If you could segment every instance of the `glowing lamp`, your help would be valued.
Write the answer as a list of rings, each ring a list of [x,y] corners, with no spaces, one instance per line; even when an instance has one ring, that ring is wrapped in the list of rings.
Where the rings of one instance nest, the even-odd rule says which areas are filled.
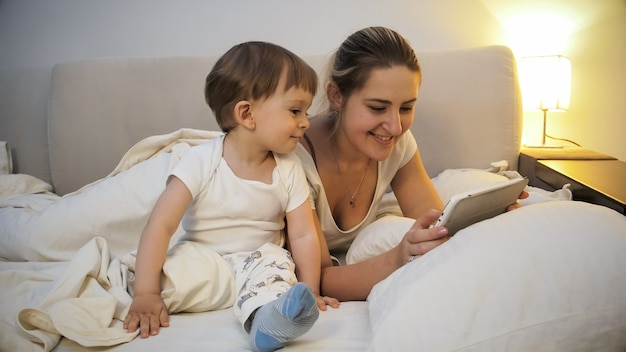
[[[535,56],[533,57],[522,57],[520,64],[520,79],[522,91],[522,96],[524,109],[530,111],[535,111],[539,110],[543,111],[543,121],[542,146],[546,146],[545,142],[546,137],[550,137],[546,132],[547,111],[564,111],[568,109],[570,102],[571,80],[571,65],[570,60],[563,56]]]

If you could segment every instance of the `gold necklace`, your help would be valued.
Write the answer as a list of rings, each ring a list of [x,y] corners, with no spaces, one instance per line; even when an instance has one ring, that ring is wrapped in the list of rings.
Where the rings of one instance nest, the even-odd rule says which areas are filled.
[[[355,198],[358,193],[359,192],[370,165],[371,159],[372,158],[368,158],[368,161],[364,170],[363,174],[357,187],[353,194],[351,196],[348,204],[353,208],[355,207]],[[334,144],[331,140],[331,153],[333,157],[337,171],[338,175],[341,175],[341,170],[340,172],[339,164],[336,157],[335,152],[333,147],[335,147],[336,139]],[[328,117],[335,117],[338,115],[338,111],[334,110]],[[331,137],[334,133],[333,131]]]
[[[371,161],[371,158],[368,158],[368,161],[366,165],[365,169],[358,185],[355,191],[350,198],[349,204],[353,209],[355,206],[355,198],[357,194],[360,190],[361,186],[363,182],[367,172],[369,168],[369,165]]]

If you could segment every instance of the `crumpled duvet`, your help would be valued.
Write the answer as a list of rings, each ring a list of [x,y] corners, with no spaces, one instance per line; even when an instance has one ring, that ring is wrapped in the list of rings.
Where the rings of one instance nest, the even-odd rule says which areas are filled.
[[[45,193],[52,192],[53,189],[51,185],[33,176],[25,174],[0,174],[0,199],[13,196],[30,194]]]
[[[120,258],[131,258],[153,205],[165,186],[165,181],[171,169],[189,148],[219,136],[222,132],[182,129],[169,134],[150,137],[141,141],[130,149],[110,175],[62,197],[50,192],[17,195],[0,199],[0,351],[51,351],[63,336],[85,346],[110,346],[132,340],[138,333],[127,333],[121,326],[131,300],[128,286],[132,272]],[[166,298],[180,306],[197,304],[195,294],[188,294],[191,289],[185,280],[177,280],[175,292],[181,296]],[[184,262],[172,270],[188,271],[192,264]],[[205,260],[213,260],[215,253],[204,253]],[[171,243],[175,243],[183,231],[179,228]],[[226,267],[215,267],[214,270],[231,270]]]
[[[186,129],[181,129],[169,134],[149,137],[139,142],[128,151],[117,166],[108,176],[61,197],[51,193],[29,194],[0,199],[0,257],[8,261],[64,261],[71,260],[76,251],[94,237],[102,237],[106,239],[112,252],[119,257],[136,248],[141,231],[154,204],[165,186],[165,181],[171,169],[191,146],[197,145],[221,135],[221,132]]]
[[[62,335],[79,343],[84,346],[109,346],[132,340],[139,332],[127,333],[121,326],[129,305],[132,299],[127,290],[128,269],[116,257],[112,257],[107,244],[103,238],[95,238],[78,251],[70,262],[43,263],[45,262],[0,263],[0,279],[2,286],[0,293],[0,307],[3,312],[0,316],[2,349],[8,351],[50,351],[57,345]]]
[[[138,334],[138,330],[130,333],[123,329],[123,322],[131,302],[132,282],[134,278],[134,251],[121,258],[113,256],[105,238],[96,237],[81,247],[72,260],[65,262],[0,262],[0,312],[0,338],[2,351],[50,351],[65,337],[83,346],[90,347],[115,345],[133,340]],[[233,269],[217,252],[200,243],[181,241],[169,254],[177,253],[173,260],[168,260],[164,263],[162,282],[162,297],[171,312],[199,312],[230,308],[235,300],[235,287]],[[202,275],[189,275],[197,267],[203,267]]]

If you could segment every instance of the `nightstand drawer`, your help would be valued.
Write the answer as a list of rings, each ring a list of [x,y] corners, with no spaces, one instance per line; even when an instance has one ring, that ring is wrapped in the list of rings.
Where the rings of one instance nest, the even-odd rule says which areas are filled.
[[[612,208],[626,215],[626,162],[618,160],[537,160],[535,174],[537,178],[556,189],[562,188],[563,184],[570,183],[574,199],[602,205]]]

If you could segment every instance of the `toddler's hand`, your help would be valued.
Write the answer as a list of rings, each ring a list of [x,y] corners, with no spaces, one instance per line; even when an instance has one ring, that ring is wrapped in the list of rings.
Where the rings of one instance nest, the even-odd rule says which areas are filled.
[[[122,326],[129,332],[133,332],[140,328],[140,334],[141,338],[146,338],[152,335],[157,335],[161,326],[165,327],[169,326],[167,308],[159,294],[144,294],[135,296]]]

